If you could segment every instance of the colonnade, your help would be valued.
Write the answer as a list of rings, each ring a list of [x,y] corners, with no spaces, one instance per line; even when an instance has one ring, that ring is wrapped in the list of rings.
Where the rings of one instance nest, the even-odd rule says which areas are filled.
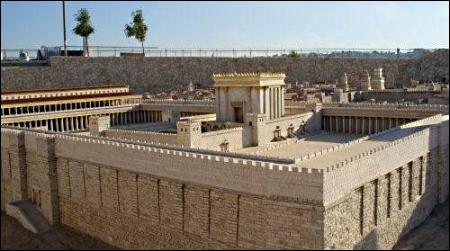
[[[284,87],[268,87],[270,88],[265,88],[265,98],[266,113],[268,113],[270,119],[282,117],[284,114]]]
[[[401,118],[370,117],[350,116],[322,116],[322,130],[333,132],[343,133],[362,134],[371,134],[379,132],[408,123],[415,121],[417,119]]]
[[[180,112],[180,117],[187,117],[200,115],[204,115],[206,113],[192,112]]]
[[[108,114],[110,115],[111,126],[122,125],[132,124],[137,123],[150,123],[161,122],[162,120],[162,112],[160,111],[147,111],[140,110],[136,111],[131,111],[123,113],[112,113]]]
[[[1,116],[10,115],[26,114],[35,113],[41,113],[55,111],[61,111],[83,109],[90,108],[105,107],[122,105],[129,104],[136,104],[140,102],[140,99],[136,98],[122,99],[96,100],[98,101],[81,101],[75,102],[54,104],[36,105],[19,106],[15,107],[9,107],[1,108]]]
[[[14,126],[32,128],[46,127],[50,131],[63,132],[68,131],[75,132],[80,131],[84,131],[88,129],[89,116],[76,116],[74,117],[70,117],[50,119],[42,120],[31,121],[11,123],[7,125]]]
[[[12,126],[24,127],[29,128],[33,128],[46,127],[48,131],[64,132],[69,131],[71,132],[84,131],[88,130],[89,126],[89,117],[92,115],[88,115],[84,116],[80,116],[60,118],[41,120],[21,122],[11,123],[6,124]],[[111,126],[120,125],[124,125],[138,123],[147,123],[158,122],[162,121],[162,111],[130,111],[126,112],[111,113],[109,114],[111,121]]]

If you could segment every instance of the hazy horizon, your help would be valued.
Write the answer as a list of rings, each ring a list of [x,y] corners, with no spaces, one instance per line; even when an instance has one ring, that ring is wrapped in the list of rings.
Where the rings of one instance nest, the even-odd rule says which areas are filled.
[[[131,12],[136,9],[142,9],[149,29],[145,46],[152,46],[162,48],[234,48],[238,49],[259,48],[427,48],[449,48],[449,2],[94,2],[66,1],[66,22],[68,45],[80,46],[83,42],[81,38],[73,34],[72,29],[75,25],[74,15],[79,8],[87,8],[90,13],[95,32],[90,36],[90,45],[105,46],[140,46],[139,42],[132,38],[126,38],[123,30],[125,24],[131,22]],[[37,2],[24,2],[1,1],[1,49],[36,48],[43,46],[63,46],[62,11],[62,1],[52,2],[43,1]]]

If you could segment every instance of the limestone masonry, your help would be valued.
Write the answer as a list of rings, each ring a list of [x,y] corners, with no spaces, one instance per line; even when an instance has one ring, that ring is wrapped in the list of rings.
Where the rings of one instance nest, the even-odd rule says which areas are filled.
[[[131,93],[128,85],[115,85],[86,88],[79,87],[5,92],[2,85],[1,106],[1,209],[18,220],[26,228],[34,232],[45,232],[52,226],[63,224],[120,248],[131,249],[390,249],[399,239],[421,223],[438,203],[443,203],[449,196],[449,126],[448,105],[369,104],[365,103],[329,104],[292,101],[285,102],[285,73],[266,72],[238,73],[231,71],[213,74],[215,100],[187,101],[145,99],[142,95]],[[382,71],[376,66],[366,68],[373,72],[370,85],[372,89],[383,91],[385,83]],[[348,89],[348,71],[342,71],[342,89]],[[39,87],[54,86],[55,78],[46,75],[50,80]],[[2,81],[13,83],[11,77],[2,77]],[[8,69],[7,71],[26,71],[22,69]],[[131,82],[137,80],[126,74]],[[37,67],[28,71],[40,71]]]
[[[385,76],[386,88],[399,88],[410,85],[411,79],[440,81],[449,79],[448,62],[449,56],[448,49],[441,49],[416,59],[326,59],[302,58],[298,59],[284,58],[194,58],[119,58],[51,57],[48,66],[16,66],[10,67],[2,65],[1,91],[17,91],[25,89],[44,88],[64,88],[88,86],[100,86],[106,83],[121,83],[128,84],[133,89],[140,91],[158,92],[178,88],[182,88],[191,82],[208,86],[213,86],[212,73],[243,72],[285,72],[288,81],[308,81],[312,83],[330,81],[334,83],[345,71],[348,76],[349,86],[354,87],[359,87],[361,72],[368,70],[372,76],[373,69],[382,67]]]

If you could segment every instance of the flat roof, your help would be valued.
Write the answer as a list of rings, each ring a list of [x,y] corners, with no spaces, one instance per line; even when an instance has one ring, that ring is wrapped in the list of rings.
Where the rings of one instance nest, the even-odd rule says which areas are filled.
[[[280,147],[274,148],[267,150],[262,150],[266,147],[259,147],[245,148],[237,152],[253,153],[258,152],[257,154],[271,157],[290,158],[299,158],[308,154],[320,151],[322,149],[326,149],[333,146],[348,142],[354,139],[362,137],[361,135],[348,134],[338,133],[327,133],[321,132],[314,135],[308,136],[302,141],[285,145]],[[276,145],[279,142],[268,143]]]
[[[37,92],[35,93],[46,92],[65,91],[69,91],[73,90],[74,91],[81,90],[100,89],[105,89],[118,88],[129,87],[128,85],[118,84],[116,85],[112,84],[112,85],[92,86],[75,87],[67,88],[55,88],[41,89],[37,89],[18,91],[2,91],[1,94],[13,94],[30,93]]]
[[[103,94],[79,95],[73,96],[48,97],[20,99],[6,100],[1,100],[1,104],[3,105],[10,104],[14,104],[33,103],[51,101],[62,101],[71,100],[82,99],[95,98],[110,97],[131,96],[135,95],[139,95],[140,94],[126,93],[105,93]]]

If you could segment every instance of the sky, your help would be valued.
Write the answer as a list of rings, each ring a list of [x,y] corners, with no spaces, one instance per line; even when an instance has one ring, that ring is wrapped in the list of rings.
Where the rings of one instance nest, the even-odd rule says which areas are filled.
[[[259,49],[314,48],[449,48],[449,2],[272,2],[134,2],[66,1],[66,23],[68,38],[68,45],[82,46],[82,39],[71,32],[75,25],[74,14],[81,8],[88,8],[95,31],[90,38],[90,45],[105,46],[141,46],[134,38],[126,38],[124,32],[124,24],[131,22],[131,11],[141,8],[149,28],[145,46],[152,46],[160,48],[177,48],[242,49],[255,48]],[[1,49],[38,48],[42,46],[63,46],[62,9],[62,1],[37,1],[27,2],[1,1]]]

